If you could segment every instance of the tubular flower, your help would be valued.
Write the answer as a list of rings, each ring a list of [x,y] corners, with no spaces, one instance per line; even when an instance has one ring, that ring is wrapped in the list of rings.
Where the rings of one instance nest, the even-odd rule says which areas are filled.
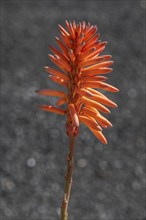
[[[61,38],[55,37],[59,50],[51,46],[48,46],[52,53],[48,55],[50,59],[57,67],[56,69],[47,66],[43,68],[49,75],[50,80],[66,88],[66,94],[65,92],[47,89],[37,91],[40,95],[51,96],[56,96],[59,98],[56,103],[57,108],[49,105],[42,105],[38,107],[43,110],[63,115],[66,115],[66,130],[68,136],[76,136],[78,133],[79,124],[84,123],[91,131],[103,144],[107,143],[106,139],[102,133],[102,128],[112,127],[112,125],[101,113],[107,114],[111,113],[107,107],[115,108],[117,105],[98,90],[105,90],[111,92],[118,92],[118,89],[106,83],[107,78],[105,75],[111,72],[113,70],[109,66],[114,62],[110,60],[111,56],[109,55],[99,55],[105,48],[107,42],[101,42],[99,39],[99,33],[97,33],[97,27],[83,21],[79,23],[65,21],[66,27],[66,31],[60,24],[58,26]],[[62,104],[66,104],[66,108],[62,110],[59,106],[64,105]]]

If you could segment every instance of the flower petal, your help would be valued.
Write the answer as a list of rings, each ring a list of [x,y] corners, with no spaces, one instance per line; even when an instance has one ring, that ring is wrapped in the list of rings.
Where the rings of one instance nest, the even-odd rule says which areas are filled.
[[[85,34],[84,40],[87,41],[88,41],[90,37],[94,35],[97,31],[97,26],[91,26]]]
[[[52,62],[62,70],[66,72],[70,72],[71,70],[71,66],[63,60],[62,61],[60,57],[56,55],[54,56],[50,54],[48,54],[48,56]]]
[[[47,96],[51,96],[64,97],[65,95],[65,93],[61,91],[52,90],[48,89],[44,89],[40,90],[37,90],[36,92],[41,95]]]
[[[90,48],[94,47],[94,43],[95,44],[99,41],[97,41],[100,35],[99,33],[93,36],[87,41],[86,40],[86,45],[83,49],[83,51],[90,49]],[[84,38],[84,40],[85,40],[85,39]]]
[[[110,113],[109,109],[106,108],[106,107],[99,103],[90,99],[85,97],[86,96],[83,96],[80,98],[83,103],[91,106],[102,112],[106,114]]]
[[[96,95],[94,94],[92,97],[92,99],[98,102],[113,108],[117,107],[117,104],[107,98],[103,97],[104,96]]]
[[[95,118],[95,120],[97,120],[99,124],[103,127],[112,127],[112,124],[104,117],[99,113],[97,113],[92,109],[87,107],[83,107],[82,111],[83,113],[84,114],[91,117]]]
[[[42,110],[47,111],[54,113],[61,114],[59,115],[63,115],[67,112],[61,109],[57,108],[56,108],[52,106],[48,105],[39,105],[41,106],[37,106]]]
[[[58,27],[61,33],[63,33],[66,37],[70,39],[70,36],[68,32],[59,24],[58,23]]]
[[[48,47],[52,52],[53,53],[57,55],[62,59],[69,64],[69,60],[60,52],[55,48],[50,45]]]
[[[83,88],[80,88],[76,87],[75,89],[75,93],[77,93],[81,95],[82,96],[89,96],[90,97],[94,95],[89,91]]]
[[[99,74],[106,74],[111,72],[112,70],[112,68],[100,67],[102,68],[92,69],[94,70],[89,70],[83,69],[81,73],[84,75],[89,76],[93,76]]]
[[[101,130],[100,126],[95,122],[97,121],[94,121],[90,118],[86,117],[88,116],[83,115],[79,115],[79,118],[80,122],[84,123],[88,128],[90,127],[94,129],[97,129],[98,131],[102,131]]]
[[[89,128],[93,134],[97,137],[102,144],[107,144],[107,140],[106,139],[102,133],[101,131],[98,131],[90,127]]]
[[[60,36],[64,45],[69,48],[72,48],[72,41],[70,39],[66,38],[66,36],[62,33]]]
[[[68,76],[67,76],[61,72],[58,71],[54,69],[47,66],[44,66],[44,70],[48,73],[49,73],[57,77],[64,79],[66,81],[68,81]]]
[[[65,80],[58,77],[50,75],[49,76],[50,80],[51,80],[56,83],[60,84],[62,86],[67,87],[67,82],[63,81]]]
[[[74,62],[76,58],[72,49],[68,49],[69,59],[70,57],[71,62]]]
[[[69,113],[71,117],[75,127],[79,127],[79,119],[75,108],[74,104],[70,103],[69,105],[68,103],[68,107]]]
[[[59,38],[55,37],[57,43],[59,47],[65,56],[68,57],[68,51],[64,44],[61,42]]]
[[[83,60],[83,61],[79,63],[79,67],[83,67],[92,65],[97,63],[98,62],[102,62],[111,58],[113,56],[109,55],[101,55],[103,56],[98,56],[98,57],[85,60]]]
[[[71,39],[73,39],[74,41],[75,37],[75,31],[71,23],[70,25],[66,19],[65,24],[66,22],[66,26],[70,35]]]
[[[105,97],[103,98],[108,98],[100,92],[94,89],[87,87],[89,88],[85,88],[88,90],[92,93],[96,95],[99,95]]]
[[[101,89],[111,92],[118,92],[119,90],[115,87],[103,82],[98,81],[96,82],[81,82],[81,87],[88,87]]]
[[[60,106],[67,102],[66,97],[62,97],[56,101],[55,105]]]
[[[94,82],[99,81],[103,81],[107,80],[107,77],[101,76],[87,76],[85,75],[84,77],[84,75],[81,77],[82,81],[82,82],[86,82],[91,81],[89,82],[93,81]]]
[[[113,64],[113,61],[104,61],[106,62],[101,62],[85,68],[83,70],[84,72],[92,70],[98,69],[102,67],[107,67]]]

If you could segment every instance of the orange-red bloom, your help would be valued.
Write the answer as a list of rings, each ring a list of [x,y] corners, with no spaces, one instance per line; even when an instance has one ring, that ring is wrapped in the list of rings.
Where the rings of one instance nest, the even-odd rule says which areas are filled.
[[[66,103],[66,108],[64,109],[59,108],[48,105],[44,105],[40,106],[41,109],[47,111],[52,112],[63,115],[66,115],[67,119],[66,124],[67,136],[74,136],[78,134],[79,123],[81,122],[85,124],[91,131],[103,144],[107,143],[106,139],[102,133],[102,128],[112,127],[112,124],[100,113],[104,113],[106,114],[111,113],[107,107],[115,108],[117,105],[100,92],[94,89],[105,90],[111,92],[118,92],[118,89],[106,83],[105,82],[107,78],[105,75],[113,70],[109,67],[113,62],[108,60],[112,57],[109,55],[99,55],[104,49],[107,42],[101,42],[99,39],[99,34],[97,34],[97,27],[89,24],[84,21],[77,24],[75,21],[71,22],[65,21],[67,31],[60,25],[58,25],[60,34],[60,40],[57,36],[55,38],[59,48],[59,50],[51,46],[49,48],[53,55],[50,54],[48,55],[50,59],[57,67],[57,69],[49,67],[44,68],[49,75],[50,80],[66,88],[66,94],[65,92],[47,89],[37,91],[40,95],[51,96],[55,96],[59,97],[58,101],[56,102],[56,106],[60,106]],[[101,76],[102,73],[104,76]]]

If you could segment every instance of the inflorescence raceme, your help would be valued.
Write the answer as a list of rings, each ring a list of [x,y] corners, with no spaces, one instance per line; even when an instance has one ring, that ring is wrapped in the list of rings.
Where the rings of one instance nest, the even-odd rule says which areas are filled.
[[[99,55],[105,48],[107,42],[101,42],[99,39],[99,33],[97,33],[97,27],[83,21],[77,24],[75,21],[71,22],[65,21],[67,31],[60,25],[58,25],[61,38],[55,37],[59,50],[51,46],[48,46],[52,53],[48,55],[50,59],[57,67],[57,69],[45,66],[45,70],[49,75],[50,80],[66,88],[66,92],[47,89],[38,90],[37,93],[46,96],[56,96],[59,98],[56,103],[56,107],[49,105],[43,105],[39,106],[40,109],[58,114],[65,115],[67,119],[66,124],[66,131],[68,136],[76,136],[78,133],[79,124],[84,123],[91,131],[103,144],[108,143],[102,132],[102,128],[112,127],[112,125],[101,113],[107,114],[111,113],[107,107],[114,108],[118,106],[99,91],[99,89],[111,92],[118,92],[118,89],[106,83],[107,77],[104,76],[112,71],[112,70],[109,66],[114,62],[110,60],[111,55]],[[62,104],[66,104],[66,108],[62,110],[59,106],[64,105]]]

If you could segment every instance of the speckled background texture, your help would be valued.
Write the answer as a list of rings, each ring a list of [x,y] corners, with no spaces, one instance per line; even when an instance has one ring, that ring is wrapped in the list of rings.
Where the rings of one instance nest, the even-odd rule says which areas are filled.
[[[1,47],[1,150],[0,154],[1,160],[1,177],[0,181],[1,197],[1,203],[0,220],[59,220],[59,207],[63,196],[64,182],[64,176],[66,168],[66,159],[68,142],[65,131],[65,117],[37,110],[37,105],[42,104],[54,103],[56,99],[37,96],[34,91],[41,88],[61,88],[47,79],[47,75],[43,70],[44,65],[53,65],[47,58],[49,44],[55,45],[54,35],[59,35],[57,28],[58,23],[64,26],[64,19],[80,21],[85,20],[98,25],[102,41],[108,40],[108,44],[104,53],[112,55],[115,62],[113,66],[114,70],[109,76],[109,82],[120,89],[120,93],[114,94],[106,93],[108,97],[117,103],[119,107],[113,110],[109,118],[114,127],[103,132],[108,139],[108,145],[102,145],[85,126],[81,125],[79,135],[76,140],[75,151],[75,166],[73,178],[73,185],[69,207],[69,220],[146,220],[145,206],[146,192],[145,188],[146,180],[144,163],[145,159],[145,140],[144,136],[145,120],[144,110],[145,106],[145,80],[144,76],[145,68],[144,31],[145,1],[45,1],[41,0],[33,1],[1,1],[2,24]]]

